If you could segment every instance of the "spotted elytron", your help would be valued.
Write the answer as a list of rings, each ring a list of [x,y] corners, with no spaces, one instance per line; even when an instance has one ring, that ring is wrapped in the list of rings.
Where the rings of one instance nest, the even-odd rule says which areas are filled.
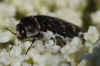
[[[42,32],[50,31],[54,33],[54,34],[58,34],[64,37],[67,37],[72,38],[76,36],[79,36],[79,33],[82,32],[83,34],[84,31],[79,27],[73,24],[58,18],[44,15],[37,15],[35,16],[27,16],[21,19],[20,23],[19,24],[18,23],[16,27],[17,35],[18,39],[22,40],[31,38],[33,42],[37,39],[39,39],[42,34]]]

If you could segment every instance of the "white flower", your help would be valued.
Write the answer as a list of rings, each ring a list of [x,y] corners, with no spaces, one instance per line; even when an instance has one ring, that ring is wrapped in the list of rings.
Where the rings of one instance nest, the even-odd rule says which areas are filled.
[[[13,0],[9,1],[11,0],[5,0],[14,6],[15,8],[16,6],[17,11],[23,14],[27,14],[27,15],[33,12],[34,12],[34,10],[33,1],[31,0]]]
[[[8,17],[14,17],[15,15],[16,10],[15,9],[13,6],[6,3],[0,3],[0,18],[3,19],[7,18]]]
[[[9,62],[10,59],[9,54],[5,49],[1,51],[0,54],[0,64],[2,64],[6,66],[10,64],[10,60]]]
[[[68,44],[65,46],[63,46],[65,47],[61,49],[62,53],[65,53],[69,55],[76,52],[82,47],[81,42],[79,38],[75,37],[76,38],[73,38],[72,42]]]
[[[94,24],[100,24],[100,10],[97,11],[91,15],[92,19]]]
[[[0,43],[5,43],[9,41],[13,38],[13,35],[8,31],[6,31],[0,30]]]
[[[82,60],[78,65],[79,66],[87,66],[87,61],[86,60]]]
[[[41,66],[58,66],[59,64],[63,64],[64,59],[60,56],[58,55],[53,55],[46,53],[48,54],[41,55],[33,56],[34,61],[37,62],[38,65]],[[65,65],[67,66],[68,65],[66,61]]]
[[[80,63],[76,61],[82,59],[82,54],[84,54],[84,51],[83,46],[80,39],[78,37],[74,37],[76,38],[73,38],[73,40],[61,49],[62,54],[63,54],[65,59],[67,59],[70,63],[71,61],[71,65],[74,66],[77,64],[75,63]]]
[[[22,49],[22,45],[17,45],[19,46],[13,46],[13,47],[9,53],[10,53],[10,56],[17,56],[21,55]]]
[[[15,15],[16,10],[15,9],[12,5],[8,5],[7,3],[0,3],[0,28],[3,27],[7,26],[6,27],[8,26],[8,23],[15,23],[16,20],[13,18]]]
[[[57,9],[54,10],[56,10],[59,8],[60,9],[66,7],[66,5],[67,1],[65,0],[46,0],[42,1],[47,5],[48,8],[49,5],[49,9],[51,5],[52,6],[56,7]],[[52,8],[53,7],[51,7],[51,8]]]
[[[58,9],[60,10],[56,11],[56,15],[60,18],[61,18],[71,23],[75,24],[79,26],[82,26],[81,15],[81,14],[77,12],[72,10],[73,9],[67,8],[63,9]]]
[[[15,46],[10,50],[12,51],[7,52],[6,50],[2,50],[2,52],[0,54],[0,64],[3,64],[5,66],[11,65],[12,66],[21,66],[22,62],[24,62],[24,60],[28,59],[28,57],[21,54],[22,48],[19,46]]]
[[[23,62],[21,66],[31,66],[33,65]]]
[[[81,8],[86,6],[86,2],[88,1],[84,0],[67,0],[67,6],[68,8],[76,10],[78,8]],[[80,9],[78,9],[78,10],[79,10]]]
[[[91,43],[95,43],[99,38],[99,34],[96,28],[92,26],[90,26],[88,30],[89,31],[84,34],[84,39]]]
[[[10,60],[9,58],[9,60],[11,65],[14,66],[21,66],[22,62],[24,62],[24,60],[28,59],[28,56],[25,56],[21,54],[22,50],[22,45],[17,45],[19,46],[14,46],[9,53]]]

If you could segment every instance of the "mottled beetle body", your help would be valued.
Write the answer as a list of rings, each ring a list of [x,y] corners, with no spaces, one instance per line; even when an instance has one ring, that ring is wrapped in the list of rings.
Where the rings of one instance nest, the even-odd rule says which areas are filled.
[[[47,16],[43,15],[38,15],[36,16],[29,16],[22,18],[19,24],[18,23],[16,27],[17,33],[17,35],[18,39],[22,40],[31,38],[33,43],[35,41],[33,40],[39,39],[42,34],[42,32],[50,31],[54,33],[55,34],[62,35],[60,36],[72,38],[76,36],[79,36],[79,33],[82,32],[83,34],[84,31],[79,27],[73,24],[67,22],[61,19],[54,17]],[[30,48],[30,46],[27,51],[28,53],[28,51]],[[32,47],[32,44],[31,45]]]
[[[33,39],[35,35],[36,36],[42,32],[50,31],[54,33],[54,34],[58,34],[64,37],[67,37],[72,38],[76,36],[79,36],[79,33],[84,31],[79,27],[73,24],[67,22],[61,19],[54,17],[47,16],[43,15],[39,15],[35,16],[29,16],[22,18],[19,24],[18,23],[16,29],[18,33],[18,38],[22,40],[28,38],[33,37]]]

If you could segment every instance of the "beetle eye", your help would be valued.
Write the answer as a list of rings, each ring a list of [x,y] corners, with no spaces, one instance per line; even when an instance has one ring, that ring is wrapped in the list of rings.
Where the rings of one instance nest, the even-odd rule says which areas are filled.
[[[21,30],[21,34],[25,34],[25,31],[23,30]]]
[[[16,29],[17,33],[16,31],[18,39],[22,39],[21,40],[25,38],[26,38],[26,32],[22,24],[17,24]]]

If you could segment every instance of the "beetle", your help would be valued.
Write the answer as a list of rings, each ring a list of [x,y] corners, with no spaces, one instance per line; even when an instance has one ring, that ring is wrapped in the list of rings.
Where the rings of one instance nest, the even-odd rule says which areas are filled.
[[[42,36],[43,38],[42,32],[50,31],[54,33],[55,34],[57,34],[63,36],[65,39],[65,37],[72,38],[76,36],[79,36],[80,38],[80,34],[84,32],[81,28],[73,24],[63,20],[59,18],[45,15],[37,15],[35,16],[27,16],[23,17],[17,25],[16,27],[17,35],[18,39],[23,40],[27,39],[31,39],[32,41],[32,43],[37,39],[41,38]],[[29,47],[28,50],[30,49]],[[32,44],[30,45],[32,46]]]

